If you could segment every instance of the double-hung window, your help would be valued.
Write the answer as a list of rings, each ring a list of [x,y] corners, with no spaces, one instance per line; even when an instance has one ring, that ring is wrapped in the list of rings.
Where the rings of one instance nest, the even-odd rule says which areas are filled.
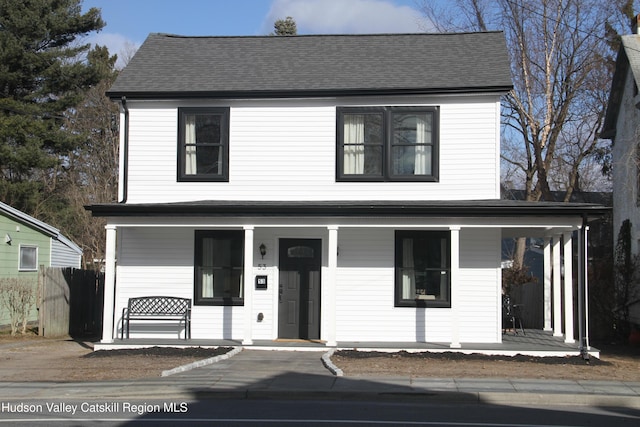
[[[178,151],[178,181],[228,181],[229,177],[229,108],[179,108],[178,113],[179,136]]]
[[[398,230],[395,237],[395,305],[413,307],[451,307],[450,294],[451,280],[450,231],[430,231],[420,230],[416,231]]]
[[[194,273],[195,292],[194,304],[199,305],[243,305],[244,289],[243,273],[244,269],[244,232],[240,230],[219,230],[215,231],[195,231],[195,252]]]
[[[337,180],[342,181],[438,181],[438,126],[439,116],[437,107],[338,107],[337,112]]]

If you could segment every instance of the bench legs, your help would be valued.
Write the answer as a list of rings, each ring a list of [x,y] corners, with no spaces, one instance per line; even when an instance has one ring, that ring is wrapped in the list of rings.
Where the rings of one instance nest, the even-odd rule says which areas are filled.
[[[126,339],[130,339],[130,321],[129,317],[123,314],[122,321],[121,336],[121,340],[123,340],[125,336],[125,323],[126,325]],[[184,318],[185,330],[185,335],[184,339],[186,340],[191,339],[191,322],[190,318]],[[158,320],[156,319],[143,319],[146,320]]]

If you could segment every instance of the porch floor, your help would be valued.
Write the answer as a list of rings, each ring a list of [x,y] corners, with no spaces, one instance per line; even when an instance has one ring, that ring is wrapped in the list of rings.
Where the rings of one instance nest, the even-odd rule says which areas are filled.
[[[468,354],[474,353],[479,354],[514,356],[518,354],[539,357],[550,356],[554,357],[575,356],[580,355],[579,343],[564,343],[564,337],[554,337],[552,332],[528,329],[524,333],[514,334],[510,332],[502,334],[502,343],[461,343],[461,348],[451,348],[449,343],[433,342],[338,342],[336,347],[328,347],[325,342],[317,341],[293,340],[254,340],[251,345],[244,345],[241,340],[225,339],[162,339],[146,338],[116,339],[111,343],[95,342],[94,350],[129,349],[159,346],[164,347],[242,347],[255,350],[325,351],[332,348],[339,350],[353,350],[389,352],[405,351],[410,352],[458,352]],[[598,349],[591,347],[587,350],[591,356],[599,359],[600,353]]]

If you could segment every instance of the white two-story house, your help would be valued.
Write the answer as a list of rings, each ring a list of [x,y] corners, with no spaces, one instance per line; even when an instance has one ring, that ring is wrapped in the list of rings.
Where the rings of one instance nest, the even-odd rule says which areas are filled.
[[[588,217],[604,212],[601,206],[500,201],[500,100],[512,87],[505,39],[501,32],[457,34],[329,35],[282,37],[188,37],[151,33],[107,94],[121,105],[121,144],[120,203],[90,206],[94,215],[108,218],[104,343],[118,339],[122,324],[122,310],[131,296],[168,295],[193,299],[191,339],[232,339],[250,345],[258,341],[314,340],[334,347],[346,342],[441,343],[456,349],[467,343],[501,343],[502,335],[501,238],[526,235],[546,237],[545,255],[556,271],[545,284],[545,317],[548,329],[574,343],[575,280],[560,277],[560,252],[571,251],[571,233],[577,229],[584,238]],[[131,338],[179,338],[185,333],[146,326],[131,330]]]

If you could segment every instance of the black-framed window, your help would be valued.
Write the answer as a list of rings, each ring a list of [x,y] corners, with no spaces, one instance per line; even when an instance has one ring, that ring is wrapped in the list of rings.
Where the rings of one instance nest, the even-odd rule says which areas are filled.
[[[342,181],[438,181],[439,108],[435,107],[337,107],[337,180]]]
[[[240,230],[207,230],[195,232],[194,288],[194,305],[244,305],[244,232]]]
[[[451,275],[450,232],[444,231],[416,230],[418,231],[397,230],[395,236],[395,305],[399,307],[403,306],[412,307],[451,307]]]
[[[228,181],[229,177],[229,108],[178,108],[178,181]]]

